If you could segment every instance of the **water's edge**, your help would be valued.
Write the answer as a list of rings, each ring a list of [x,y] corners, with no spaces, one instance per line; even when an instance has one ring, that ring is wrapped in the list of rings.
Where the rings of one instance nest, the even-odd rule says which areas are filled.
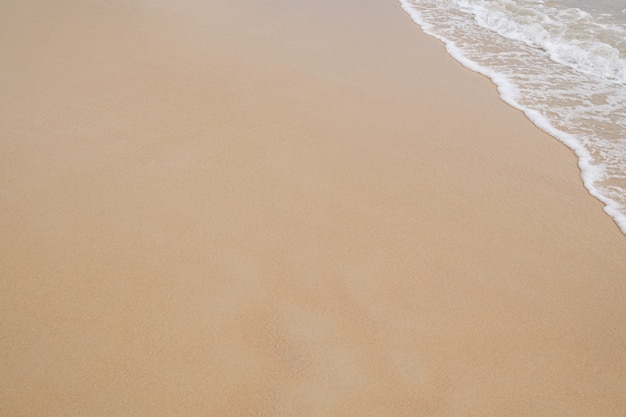
[[[510,106],[523,112],[530,121],[543,131],[557,139],[573,151],[578,156],[578,165],[581,172],[581,179],[589,194],[604,204],[604,210],[615,222],[624,235],[626,235],[626,214],[621,212],[619,203],[604,195],[596,187],[593,179],[599,177],[598,168],[591,164],[592,159],[587,149],[576,140],[571,135],[556,128],[545,119],[540,113],[521,104],[506,92],[511,91],[512,87],[507,79],[494,71],[475,62],[466,57],[453,41],[436,32],[406,0],[399,0],[402,8],[421,29],[426,34],[443,42],[449,55],[467,68],[483,75],[492,81],[496,86],[501,99]]]

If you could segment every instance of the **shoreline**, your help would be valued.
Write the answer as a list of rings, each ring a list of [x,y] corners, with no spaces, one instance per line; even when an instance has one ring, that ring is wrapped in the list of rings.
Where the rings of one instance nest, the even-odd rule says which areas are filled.
[[[555,117],[550,118],[545,115],[546,109],[536,108],[531,104],[522,104],[521,99],[525,94],[519,92],[520,80],[515,81],[511,79],[511,74],[503,73],[494,70],[492,66],[481,63],[467,56],[467,52],[452,39],[447,38],[445,32],[441,33],[431,24],[425,21],[420,11],[415,9],[405,0],[400,0],[401,7],[421,29],[426,34],[440,41],[444,44],[449,55],[468,69],[487,77],[497,88],[500,98],[508,105],[524,113],[527,119],[541,130],[565,145],[577,156],[581,180],[590,195],[603,203],[603,211],[612,218],[618,228],[626,235],[626,216],[623,205],[616,196],[615,192],[609,192],[610,185],[620,190],[619,182],[609,174],[609,171],[620,171],[617,167],[608,166],[594,160],[592,153],[602,153],[603,149],[588,148],[578,135],[563,129],[564,125],[554,125]],[[577,118],[585,118],[583,114]],[[515,95],[522,96],[516,99]],[[605,97],[608,101],[611,97]]]
[[[491,81],[456,62],[438,41],[422,33],[396,1],[249,2],[245,4],[148,1],[133,5],[63,0],[54,5],[38,0],[0,5],[0,52],[8,59],[0,84],[5,93],[0,106],[0,335],[0,376],[0,414],[31,416],[183,415],[187,416],[516,415],[620,416],[625,408],[626,344],[626,239],[580,183],[575,155],[502,101]]]

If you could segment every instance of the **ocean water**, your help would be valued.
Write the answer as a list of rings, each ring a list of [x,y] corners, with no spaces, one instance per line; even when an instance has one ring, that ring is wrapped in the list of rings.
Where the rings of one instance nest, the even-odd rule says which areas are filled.
[[[590,193],[605,204],[605,210],[626,235],[626,0],[400,0],[402,7],[425,32],[443,41],[451,55],[468,68],[486,75],[497,85],[501,98],[510,105],[523,111],[533,123],[568,146],[577,154],[583,182]]]

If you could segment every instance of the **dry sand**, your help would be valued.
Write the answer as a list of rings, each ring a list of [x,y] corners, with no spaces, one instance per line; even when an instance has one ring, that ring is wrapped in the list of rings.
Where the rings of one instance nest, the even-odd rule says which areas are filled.
[[[493,84],[449,59],[440,43],[422,34],[394,0],[165,1],[10,0],[0,3],[0,416],[540,416],[623,417],[626,406],[626,238],[582,186],[573,154],[500,101]]]

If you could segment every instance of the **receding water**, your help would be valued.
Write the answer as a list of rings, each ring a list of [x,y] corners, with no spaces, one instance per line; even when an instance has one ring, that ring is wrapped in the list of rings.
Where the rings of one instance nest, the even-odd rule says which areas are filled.
[[[619,227],[626,235],[626,1],[538,0],[400,0],[403,8],[425,32],[444,41],[450,54],[466,66],[491,78],[497,86],[504,101],[521,110],[539,127],[569,146],[577,154],[584,184],[588,191],[605,204],[605,211],[614,218]]]

